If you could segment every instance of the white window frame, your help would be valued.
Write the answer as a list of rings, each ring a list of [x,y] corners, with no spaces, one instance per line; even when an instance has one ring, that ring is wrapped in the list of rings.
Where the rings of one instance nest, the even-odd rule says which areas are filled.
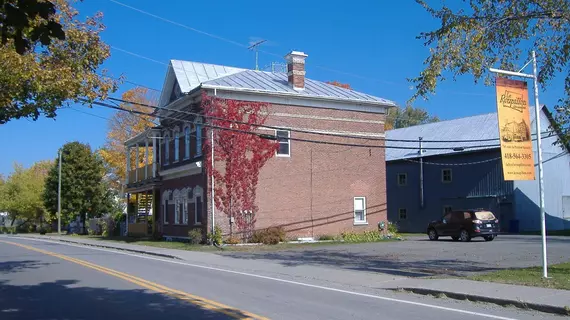
[[[180,190],[176,189],[174,192],[173,196],[173,200],[175,208],[174,213],[174,220],[173,224],[175,225],[179,225],[180,223],[181,212],[180,211],[181,198],[181,194]]]
[[[195,120],[195,132],[196,142],[195,149],[196,147],[195,157],[203,156],[202,155],[202,119],[200,118]]]
[[[179,161],[180,159],[180,133],[178,129],[175,129],[173,134],[174,140],[174,158],[173,163],[175,163]]]
[[[289,130],[274,130],[275,132],[275,136],[279,145],[286,143],[288,147],[288,151],[287,154],[280,154],[279,151],[280,148],[277,149],[276,154],[277,157],[291,157],[291,139],[290,141],[291,135],[291,131]],[[289,139],[285,142],[279,141],[279,139],[277,133],[279,132],[287,132],[287,139]]]
[[[443,168],[441,174],[441,179],[442,183],[451,183],[453,180],[453,172],[451,168]],[[446,170],[447,172],[448,170],[449,174],[450,180],[446,180],[444,179]]]
[[[181,219],[183,219],[182,223],[185,225],[188,225],[189,221],[188,216],[189,212],[188,211],[188,199],[187,197],[183,197],[183,210],[182,214],[183,218]]]
[[[200,225],[203,223],[199,222],[198,221],[198,205],[197,198],[201,196],[202,202],[202,204],[204,200],[203,195],[203,190],[201,186],[196,186],[194,189],[193,197],[194,207],[194,225]]]
[[[407,186],[408,178],[407,173],[398,173],[397,178],[397,185],[400,186]],[[403,176],[404,178],[404,183],[401,183],[400,181],[400,177]]]
[[[190,149],[191,144],[190,142],[191,134],[191,130],[190,126],[185,126],[184,129],[185,148],[185,153],[184,160],[188,160],[189,159],[191,154]]]
[[[170,135],[169,133],[165,133],[164,138],[164,143],[165,147],[164,150],[164,165],[168,165],[170,161]]]
[[[168,225],[169,223],[167,219],[168,218],[167,213],[168,215],[168,207],[169,191],[165,191],[163,194],[163,210],[164,208],[163,215],[163,225]]]
[[[361,197],[354,197],[353,200],[353,215],[354,225],[368,225],[367,218],[367,214],[366,197],[365,197],[359,196]],[[363,206],[363,210],[357,210],[356,208],[356,204],[357,200],[362,200]],[[362,211],[363,220],[357,220],[357,211]]]

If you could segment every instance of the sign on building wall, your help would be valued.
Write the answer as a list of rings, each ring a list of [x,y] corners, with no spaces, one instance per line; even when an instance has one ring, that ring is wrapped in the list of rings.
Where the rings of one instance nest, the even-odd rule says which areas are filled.
[[[497,77],[496,82],[498,117],[499,132],[501,144],[502,165],[505,180],[535,180],[535,172],[530,125],[530,115],[528,101],[528,94],[527,83],[524,81],[513,80]]]

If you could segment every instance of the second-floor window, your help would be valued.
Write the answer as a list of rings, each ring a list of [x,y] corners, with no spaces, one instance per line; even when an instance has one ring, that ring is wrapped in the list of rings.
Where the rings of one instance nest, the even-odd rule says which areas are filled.
[[[277,151],[277,156],[287,157],[290,156],[290,131],[286,130],[276,130],[276,135],[279,145],[279,147]]]
[[[398,176],[398,186],[406,186],[407,184],[407,174],[405,173],[399,173]]]
[[[190,134],[191,132],[190,127],[185,127],[184,132],[185,143],[184,148],[185,146],[185,152],[184,159],[189,159],[190,157]]]
[[[202,154],[202,125],[201,120],[198,120],[196,123],[196,133],[195,131],[196,137],[196,156],[201,156]]]
[[[448,183],[452,182],[452,169],[443,169],[442,172],[442,182],[444,183]]]
[[[169,163],[170,155],[170,137],[167,133],[164,137],[164,160],[165,158],[164,164],[168,164]]]
[[[180,161],[179,160],[179,156],[180,152],[179,148],[180,142],[179,132],[175,132],[174,135],[174,162]]]

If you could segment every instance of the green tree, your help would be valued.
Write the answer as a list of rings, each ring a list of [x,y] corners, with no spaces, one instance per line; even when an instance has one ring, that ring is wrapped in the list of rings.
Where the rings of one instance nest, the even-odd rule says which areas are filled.
[[[116,91],[117,81],[96,74],[99,68],[110,55],[109,47],[101,40],[100,34],[104,29],[101,12],[82,21],[78,16],[79,12],[72,7],[73,0],[50,0],[56,10],[53,14],[44,15],[39,13],[33,19],[9,8],[14,5],[15,0],[2,0],[0,4],[4,4],[0,16],[11,21],[14,16],[18,16],[29,24],[14,28],[0,23],[1,28],[15,33],[15,37],[24,37],[29,43],[29,49],[21,54],[13,49],[13,45],[19,46],[18,41],[8,34],[3,34],[4,38],[0,47],[0,124],[23,117],[35,120],[41,115],[51,118],[55,117],[58,108],[74,102],[85,101],[91,102],[98,98],[105,98],[109,92]],[[36,32],[34,28],[44,25],[53,27],[56,22],[62,27],[66,37],[62,40],[53,36],[53,31]],[[24,8],[24,4],[28,5],[30,1],[18,1],[19,8]],[[49,40],[49,45],[45,45]]]
[[[440,121],[437,116],[432,116],[425,110],[421,108],[416,108],[409,106],[402,108],[398,107],[390,108],[386,117],[385,126],[385,130],[389,130],[407,127]]]
[[[441,26],[433,31],[421,33],[418,38],[425,40],[425,45],[430,47],[430,54],[424,63],[425,69],[415,78],[409,80],[415,84],[416,92],[409,102],[419,97],[427,98],[429,94],[434,93],[438,83],[450,76],[454,79],[459,75],[472,74],[476,82],[484,78],[488,85],[492,82],[492,76],[487,70],[491,67],[499,67],[503,69],[516,70],[531,57],[531,50],[535,50],[539,64],[538,82],[544,90],[558,76],[564,77],[565,93],[559,100],[557,119],[563,127],[568,128],[570,121],[570,70],[569,66],[570,52],[570,2],[565,0],[475,0],[453,3],[453,7],[443,5],[439,8],[432,7],[423,0],[415,0],[421,5],[435,18],[441,22]]]
[[[92,151],[89,145],[76,142],[66,143],[61,149],[62,155],[61,192],[61,214],[62,224],[67,224],[79,216],[84,227],[83,232],[85,234],[85,221],[89,218],[98,217],[105,213],[110,213],[112,209],[111,197],[106,183],[104,179],[105,173],[103,162],[97,154]],[[46,208],[54,215],[57,211],[59,170],[57,162],[51,168],[47,177],[43,198]]]
[[[42,0],[28,0],[24,1],[8,0],[2,0],[0,3],[0,30],[1,44],[6,45],[10,39],[12,41],[15,49],[20,55],[32,49],[34,43],[39,41],[43,45],[48,46],[51,42],[52,38],[64,40],[65,36],[62,25],[58,21],[56,15],[56,8],[53,2]]]
[[[45,180],[49,170],[53,164],[51,161],[40,161],[26,169],[21,165],[16,163],[12,172],[5,182],[0,185],[0,211],[7,212],[13,224],[16,220],[24,220],[24,223],[29,222],[37,222],[50,221],[51,217],[45,209],[43,199]]]

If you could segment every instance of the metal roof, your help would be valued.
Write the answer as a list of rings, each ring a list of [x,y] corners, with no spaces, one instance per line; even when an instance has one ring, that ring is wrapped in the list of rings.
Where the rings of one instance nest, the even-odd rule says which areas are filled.
[[[499,135],[497,113],[484,114],[456,119],[386,131],[386,139],[411,140],[418,140],[414,142],[399,142],[387,141],[385,146],[395,146],[418,147],[418,150],[400,149],[386,148],[386,161],[391,161],[409,158],[415,158],[419,156],[419,136],[426,140],[438,141],[447,140],[473,140],[498,139],[493,141],[477,142],[436,142],[432,143],[424,142],[422,147],[452,147],[472,147],[476,146],[476,148],[468,148],[463,151],[443,150],[424,150],[423,157],[438,155],[453,154],[478,150],[493,149],[499,148]],[[534,121],[534,115],[531,111],[531,121]]]
[[[305,86],[304,90],[294,90],[288,83],[288,79],[287,74],[250,70],[243,70],[243,71],[231,74],[202,83],[209,88],[218,88],[242,90],[279,94],[291,94],[303,97],[324,98],[381,105],[388,106],[395,106],[396,104],[392,101],[352,90],[338,87],[323,82],[305,78]]]
[[[206,81],[215,79],[246,70],[244,69],[219,65],[209,64],[196,62],[176,60],[171,60],[171,65],[179,85],[182,92],[187,93],[194,89]]]

